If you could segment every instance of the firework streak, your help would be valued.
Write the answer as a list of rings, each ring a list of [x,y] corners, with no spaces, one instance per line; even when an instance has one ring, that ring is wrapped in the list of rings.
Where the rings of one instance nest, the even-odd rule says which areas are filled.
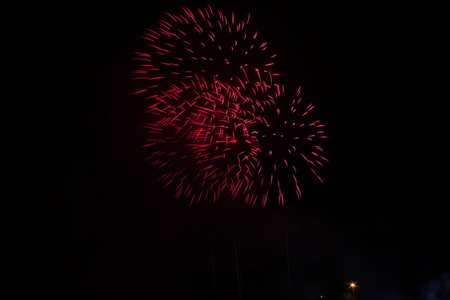
[[[178,14],[167,13],[154,30],[146,30],[142,37],[145,44],[144,50],[135,53],[136,67],[133,72],[137,88],[133,94],[143,96],[147,106],[147,122],[144,126],[148,135],[144,145],[148,152],[147,161],[161,171],[159,177],[165,187],[170,185],[174,188],[176,198],[185,197],[192,203],[210,199],[215,202],[224,197],[241,200],[253,206],[258,203],[265,207],[270,194],[276,193],[280,205],[284,204],[283,190],[295,189],[297,198],[301,198],[299,172],[306,170],[322,181],[316,170],[326,162],[320,143],[326,136],[323,131],[324,125],[318,120],[310,117],[314,105],[301,102],[300,87],[291,104],[283,105],[284,86],[279,82],[280,76],[275,70],[275,54],[269,51],[267,44],[250,25],[250,14],[241,19],[233,14],[227,15],[207,5],[206,9],[191,10],[183,6]]]

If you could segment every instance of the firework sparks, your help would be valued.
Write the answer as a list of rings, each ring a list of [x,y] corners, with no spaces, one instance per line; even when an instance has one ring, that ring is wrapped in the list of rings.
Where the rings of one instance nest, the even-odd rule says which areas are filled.
[[[280,108],[279,103],[285,99],[284,86],[280,83],[274,60],[276,54],[270,52],[267,42],[261,40],[261,35],[251,27],[249,14],[241,20],[233,13],[227,15],[209,6],[205,9],[190,10],[184,6],[178,14],[166,13],[165,18],[160,20],[156,29],[146,31],[142,37],[145,42],[145,49],[134,54],[138,65],[133,72],[137,87],[134,93],[143,97],[148,103],[147,110],[148,122],[144,126],[148,134],[144,147],[149,150],[148,163],[163,171],[159,178],[165,186],[174,185],[176,198],[185,195],[191,203],[209,199],[217,202],[221,195],[242,199],[245,203],[253,205],[258,202],[265,207],[274,184],[277,191],[279,204],[284,205],[285,176],[280,176],[289,170],[298,199],[301,195],[296,164],[300,156],[307,163],[310,171],[321,181],[316,169],[327,161],[323,154],[323,150],[317,141],[326,137],[319,120],[308,121],[315,105],[302,106],[299,88],[288,110]]]
[[[305,104],[300,95],[300,87],[290,105],[280,109],[276,107],[271,108],[273,113],[267,113],[268,124],[266,124],[260,135],[261,154],[259,158],[264,164],[265,170],[262,170],[254,179],[261,181],[262,193],[267,194],[270,190],[274,190],[278,195],[279,203],[283,205],[283,190],[294,190],[298,199],[302,196],[300,185],[301,179],[299,176],[306,175],[303,171],[307,170],[316,177],[322,183],[322,179],[318,174],[318,170],[328,161],[325,157],[323,148],[321,145],[327,137],[324,131],[324,125],[320,120],[316,119],[312,112],[314,107],[312,104]],[[276,190],[270,187],[276,182],[277,184]],[[265,186],[263,182],[268,182],[269,186]]]

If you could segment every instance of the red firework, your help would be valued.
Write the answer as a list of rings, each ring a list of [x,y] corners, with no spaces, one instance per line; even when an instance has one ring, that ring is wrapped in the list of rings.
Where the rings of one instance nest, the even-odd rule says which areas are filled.
[[[234,82],[237,86],[251,83],[268,81],[261,78],[265,76],[272,85],[272,78],[280,76],[271,71],[274,64],[273,59],[276,55],[267,51],[267,42],[261,40],[256,30],[252,30],[249,24],[250,14],[243,20],[238,20],[232,12],[230,17],[208,5],[207,9],[199,9],[192,11],[184,7],[181,13],[175,14],[166,13],[166,18],[159,21],[159,27],[153,30],[147,30],[142,37],[145,41],[147,48],[144,52],[136,53],[138,59],[144,62],[134,73],[145,75],[139,78],[145,80],[145,87],[137,92],[146,92],[152,88],[167,88],[167,84],[176,83],[188,79],[194,79],[195,75],[206,77],[213,77],[223,82]]]
[[[318,172],[328,160],[324,156],[323,142],[327,137],[324,131],[325,125],[313,115],[314,105],[306,102],[300,96],[301,87],[299,87],[292,102],[280,109],[278,106],[270,108],[272,111],[266,111],[268,122],[261,131],[260,139],[261,151],[260,160],[264,162],[255,177],[255,182],[259,183],[259,193],[262,194],[262,205],[264,206],[267,202],[268,197],[271,190],[277,194],[279,204],[284,206],[284,195],[283,190],[295,189],[297,200],[302,196],[300,187],[301,177],[309,172],[315,176],[320,182],[323,182]]]
[[[190,10],[184,6],[179,14],[167,14],[155,30],[147,30],[143,36],[146,46],[143,51],[135,52],[135,58],[139,63],[134,73],[139,86],[134,94],[143,95],[148,103],[148,121],[145,127],[149,136],[145,144],[150,153],[147,158],[150,163],[163,171],[159,179],[165,182],[164,187],[171,185],[175,187],[175,194],[177,198],[183,195],[193,203],[210,198],[215,202],[222,195],[240,199],[252,205],[259,201],[264,206],[267,202],[269,192],[276,184],[280,205],[284,204],[283,196],[284,176],[279,176],[281,168],[280,157],[292,173],[297,196],[301,196],[297,174],[294,156],[300,157],[310,165],[310,170],[321,180],[315,169],[326,160],[322,155],[323,149],[315,144],[317,139],[325,138],[319,121],[305,123],[312,106],[300,107],[299,90],[288,113],[281,112],[278,106],[284,91],[283,85],[277,82],[279,75],[273,71],[275,54],[270,53],[257,31],[251,30],[249,15],[241,21],[232,12],[229,16],[209,6],[205,9]],[[280,126],[278,117],[287,117],[286,121]],[[273,119],[273,111],[279,116]],[[288,121],[297,118],[301,118],[295,122]],[[286,151],[278,151],[283,146]]]

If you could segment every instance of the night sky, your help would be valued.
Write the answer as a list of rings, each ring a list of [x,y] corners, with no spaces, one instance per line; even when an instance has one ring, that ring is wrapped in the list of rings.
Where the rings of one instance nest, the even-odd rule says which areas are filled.
[[[241,277],[242,299],[336,299],[349,290],[349,281],[357,282],[356,295],[361,300],[400,299],[447,300],[450,296],[450,247],[448,241],[448,193],[444,193],[447,175],[442,160],[443,153],[429,124],[437,118],[439,108],[434,94],[420,60],[429,56],[425,42],[417,33],[425,21],[419,14],[412,18],[400,4],[327,1],[210,1],[215,8],[225,11],[249,11],[275,53],[287,86],[302,85],[302,96],[316,104],[329,138],[326,150],[330,162],[321,173],[324,185],[313,178],[304,185],[302,199],[279,208],[275,199],[271,205],[251,209],[237,203],[222,203],[206,208],[205,202],[189,207],[186,199],[175,199],[173,190],[163,189],[144,160],[142,145],[143,103],[132,97],[131,71],[133,67],[132,54],[142,41],[139,37],[145,28],[152,28],[165,11],[174,11],[181,5],[205,7],[204,1],[116,1],[93,5],[87,1],[40,6],[35,30],[39,36],[37,59],[46,95],[35,106],[39,121],[29,127],[38,129],[38,148],[26,155],[37,157],[30,176],[36,178],[37,186],[29,206],[31,214],[29,230],[30,243],[24,250],[27,286],[26,292],[52,299],[239,299],[236,271],[236,256]],[[213,249],[216,289],[213,285],[210,237]],[[287,244],[289,253],[290,287],[287,278]]]

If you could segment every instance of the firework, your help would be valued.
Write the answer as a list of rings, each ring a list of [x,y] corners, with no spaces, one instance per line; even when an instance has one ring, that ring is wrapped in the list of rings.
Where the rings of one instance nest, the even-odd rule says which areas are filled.
[[[273,79],[280,75],[272,71],[274,64],[273,60],[277,55],[267,50],[267,42],[261,39],[261,35],[249,25],[250,15],[240,21],[232,12],[229,16],[218,10],[214,10],[209,6],[205,9],[192,10],[183,7],[181,12],[177,14],[166,13],[166,18],[159,21],[159,27],[153,30],[147,30],[142,36],[147,47],[145,51],[137,54],[137,59],[143,62],[135,72],[144,76],[138,78],[144,81],[145,87],[137,92],[151,92],[152,88],[163,89],[170,89],[170,84],[182,82],[189,84],[189,79],[194,79],[196,75],[206,77],[213,77],[220,81],[230,83],[245,89],[245,84],[254,83],[272,85]],[[248,86],[247,88],[257,88]]]
[[[158,179],[164,182],[164,187],[171,185],[175,188],[175,197],[186,196],[192,203],[211,198],[215,202],[223,195],[255,205],[258,201],[264,206],[267,202],[269,191],[276,187],[280,204],[284,205],[283,192],[285,177],[278,175],[287,170],[291,171],[297,196],[301,196],[295,164],[299,157],[309,164],[308,168],[321,180],[316,171],[317,165],[321,166],[326,159],[322,155],[323,149],[315,142],[326,137],[319,120],[307,121],[314,105],[302,106],[299,89],[289,109],[281,109],[279,104],[284,98],[284,87],[279,81],[279,75],[275,70],[275,55],[269,51],[267,43],[260,39],[261,35],[250,26],[250,14],[241,20],[233,13],[228,15],[209,7],[193,11],[184,7],[176,14],[166,13],[156,29],[146,31],[142,37],[145,42],[145,49],[134,54],[138,65],[134,71],[137,88],[134,94],[142,95],[148,103],[147,107],[148,123],[144,126],[148,134],[144,147],[150,151],[146,159],[163,172]],[[287,119],[280,124],[281,117]]]
[[[323,144],[327,137],[324,131],[325,126],[320,120],[315,117],[314,110],[315,106],[303,100],[300,94],[300,86],[292,100],[287,106],[275,106],[266,112],[268,122],[263,127],[259,136],[261,148],[261,152],[258,158],[262,163],[257,175],[253,177],[258,188],[256,188],[262,196],[262,205],[266,205],[270,190],[276,194],[280,205],[284,205],[284,195],[283,190],[295,190],[298,200],[302,195],[300,186],[301,176],[305,176],[309,173],[313,175],[322,183],[322,179],[318,174],[320,169],[328,161],[324,154]],[[283,96],[280,101],[284,100]]]

